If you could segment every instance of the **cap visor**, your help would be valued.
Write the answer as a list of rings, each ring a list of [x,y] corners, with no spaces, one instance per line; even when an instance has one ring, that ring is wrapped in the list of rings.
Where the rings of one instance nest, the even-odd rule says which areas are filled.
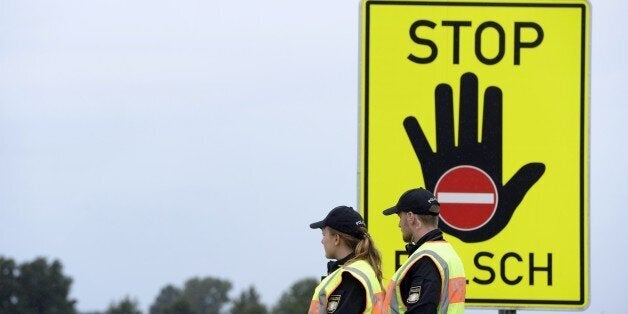
[[[315,229],[319,229],[324,227],[325,225],[324,221],[320,221],[318,222],[317,222],[310,224],[310,228]]]
[[[395,206],[392,207],[387,209],[383,211],[384,216],[385,215],[389,215],[396,214],[398,211],[397,207]]]

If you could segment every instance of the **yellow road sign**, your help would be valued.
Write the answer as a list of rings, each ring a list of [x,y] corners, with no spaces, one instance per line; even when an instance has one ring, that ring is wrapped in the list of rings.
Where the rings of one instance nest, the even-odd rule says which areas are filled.
[[[588,305],[589,277],[588,193],[589,63],[589,8],[586,0],[562,1],[362,1],[361,16],[361,109],[360,204],[371,233],[382,251],[385,278],[389,278],[406,257],[396,216],[384,217],[380,211],[395,204],[402,192],[421,185],[435,193],[441,204],[441,228],[462,257],[467,273],[467,305],[474,307],[505,308],[584,308]]]

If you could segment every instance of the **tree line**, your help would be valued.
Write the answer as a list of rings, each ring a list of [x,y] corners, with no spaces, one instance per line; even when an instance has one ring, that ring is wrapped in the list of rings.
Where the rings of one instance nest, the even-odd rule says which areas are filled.
[[[143,314],[137,301],[130,296],[126,296],[109,304],[108,308],[100,312],[89,312],[79,313],[76,309],[76,301],[69,297],[72,282],[72,278],[64,274],[61,262],[57,260],[50,261],[41,257],[19,264],[12,259],[0,256],[0,313],[49,314]],[[276,304],[270,307],[263,304],[254,286],[245,289],[233,299],[228,296],[233,286],[230,281],[212,277],[194,277],[187,280],[181,288],[169,283],[162,288],[150,306],[148,314],[290,314],[307,312],[313,291],[318,283],[315,278],[307,278],[296,281],[281,296]]]

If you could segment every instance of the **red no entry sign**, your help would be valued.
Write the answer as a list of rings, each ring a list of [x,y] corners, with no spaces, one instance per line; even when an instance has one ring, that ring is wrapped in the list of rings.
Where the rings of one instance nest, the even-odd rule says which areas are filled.
[[[476,167],[465,165],[461,165],[453,168],[444,173],[436,184],[435,193],[438,200],[441,205],[440,208],[441,219],[447,224],[452,227],[461,230],[473,230],[482,226],[488,222],[494,214],[496,210],[498,202],[498,195],[496,187],[492,179],[482,170]]]

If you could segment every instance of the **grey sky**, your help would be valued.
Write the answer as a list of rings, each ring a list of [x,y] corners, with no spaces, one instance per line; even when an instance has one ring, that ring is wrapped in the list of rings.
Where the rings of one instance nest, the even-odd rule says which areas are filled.
[[[308,223],[323,217],[335,204],[357,205],[358,1],[293,2],[284,0],[264,1],[0,1],[0,9],[0,254],[22,262],[40,255],[62,260],[66,273],[74,279],[72,294],[81,310],[104,310],[110,302],[128,295],[137,298],[144,310],[152,303],[160,288],[169,283],[180,285],[191,276],[216,276],[234,282],[233,294],[253,284],[270,306],[288,286],[302,277],[322,275],[326,267],[318,231],[308,229]],[[628,274],[621,266],[628,256],[621,241],[628,234],[624,210],[628,176],[623,139],[628,132],[624,119],[628,114],[624,96],[628,69],[626,36],[628,4],[620,0],[592,2],[591,197],[591,304],[586,313],[618,313],[623,311],[622,293]]]

